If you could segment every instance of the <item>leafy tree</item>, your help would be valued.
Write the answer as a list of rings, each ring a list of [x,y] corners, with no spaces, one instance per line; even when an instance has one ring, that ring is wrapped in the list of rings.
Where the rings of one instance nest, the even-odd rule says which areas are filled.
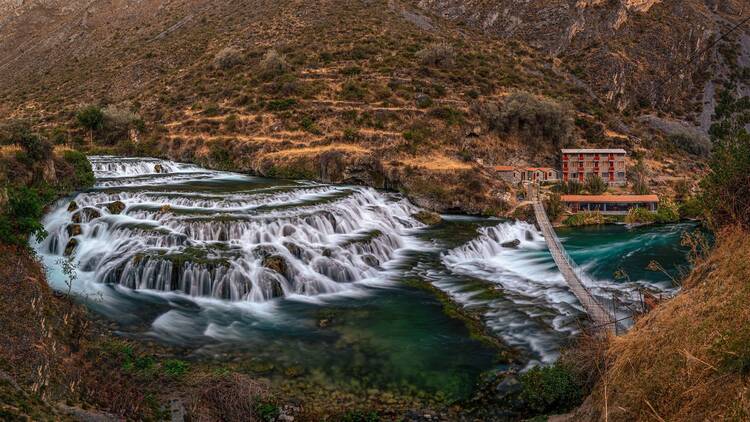
[[[555,220],[562,214],[563,210],[563,206],[560,195],[557,193],[552,193],[548,198],[545,205],[546,210],[548,215],[551,220]]]
[[[600,176],[593,174],[586,178],[585,188],[590,194],[597,195],[601,194],[607,191],[608,185]]]
[[[89,139],[90,143],[93,143],[93,132],[102,129],[104,122],[104,112],[97,106],[91,105],[82,109],[77,113],[76,118],[80,126],[88,130],[89,132]]]
[[[705,209],[709,213],[710,223],[716,228],[732,224],[738,224],[750,230],[750,176],[750,135],[742,128],[730,134],[724,134],[723,138],[714,140],[715,146],[712,157],[709,163],[710,169],[709,173],[701,182],[701,200]]]

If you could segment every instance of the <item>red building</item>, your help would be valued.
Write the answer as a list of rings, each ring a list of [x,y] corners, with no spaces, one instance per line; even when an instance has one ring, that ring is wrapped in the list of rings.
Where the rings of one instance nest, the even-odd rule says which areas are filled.
[[[562,149],[562,179],[565,183],[570,180],[575,180],[581,183],[585,182],[587,178],[596,174],[609,184],[613,186],[621,186],[627,184],[626,171],[626,151],[622,149]]]

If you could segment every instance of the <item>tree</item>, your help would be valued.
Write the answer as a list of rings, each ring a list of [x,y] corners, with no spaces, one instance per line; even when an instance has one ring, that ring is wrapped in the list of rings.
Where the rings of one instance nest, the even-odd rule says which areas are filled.
[[[646,195],[651,193],[648,182],[647,175],[647,170],[641,158],[639,158],[635,166],[634,165],[630,172],[630,177],[632,181],[632,190],[634,194],[641,195]]]
[[[715,147],[709,163],[710,173],[701,181],[701,202],[708,213],[711,225],[717,228],[733,224],[738,224],[750,230],[750,176],[750,135],[742,128],[730,134],[723,134],[724,138],[714,139]]]
[[[602,194],[607,191],[608,185],[601,177],[595,174],[587,176],[585,187],[587,191],[591,194],[596,195]]]
[[[90,105],[80,110],[76,116],[79,125],[89,131],[89,142],[93,144],[93,132],[102,129],[104,122],[104,113],[98,106]]]
[[[552,221],[556,220],[563,212],[563,204],[561,200],[561,196],[557,193],[552,193],[548,198],[545,205],[546,210],[549,217]]]

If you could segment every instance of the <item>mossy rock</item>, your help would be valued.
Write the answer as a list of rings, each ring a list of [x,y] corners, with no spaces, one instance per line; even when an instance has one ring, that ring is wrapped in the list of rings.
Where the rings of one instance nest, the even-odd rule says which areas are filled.
[[[172,209],[171,205],[167,204],[160,206],[159,212],[165,214],[163,213],[168,213],[172,211]]]
[[[65,256],[71,256],[75,251],[78,245],[78,240],[75,238],[71,238],[68,242],[65,248],[64,253]]]
[[[412,214],[412,217],[418,221],[426,225],[436,225],[442,222],[442,218],[439,214],[429,211],[423,210],[416,213]]]
[[[123,202],[119,201],[115,201],[106,205],[107,209],[109,210],[111,214],[119,214],[123,212],[126,207],[126,206]]]
[[[292,255],[299,259],[301,259],[303,255],[303,251],[301,247],[295,243],[289,242],[284,242],[283,245]]]
[[[77,236],[81,234],[82,234],[82,229],[80,225],[78,224],[71,224],[66,227],[66,230],[70,238],[71,237]]]
[[[79,208],[78,204],[74,201],[71,201],[67,209],[68,212],[73,212],[79,209]]]

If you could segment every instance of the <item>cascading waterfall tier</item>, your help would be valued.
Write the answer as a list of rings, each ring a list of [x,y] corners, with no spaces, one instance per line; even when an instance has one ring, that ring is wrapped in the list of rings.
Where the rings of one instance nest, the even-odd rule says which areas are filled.
[[[417,209],[398,196],[380,193],[371,188],[327,186],[308,183],[271,184],[267,180],[228,173],[205,170],[195,166],[156,159],[138,159],[100,156],[90,158],[97,180],[95,188],[61,205],[44,219],[49,237],[38,246],[43,253],[73,259],[81,275],[95,281],[129,288],[176,292],[196,297],[208,297],[233,301],[263,302],[293,295],[313,296],[344,291],[354,282],[379,278],[388,264],[405,245],[407,232],[422,225],[410,217]]]

